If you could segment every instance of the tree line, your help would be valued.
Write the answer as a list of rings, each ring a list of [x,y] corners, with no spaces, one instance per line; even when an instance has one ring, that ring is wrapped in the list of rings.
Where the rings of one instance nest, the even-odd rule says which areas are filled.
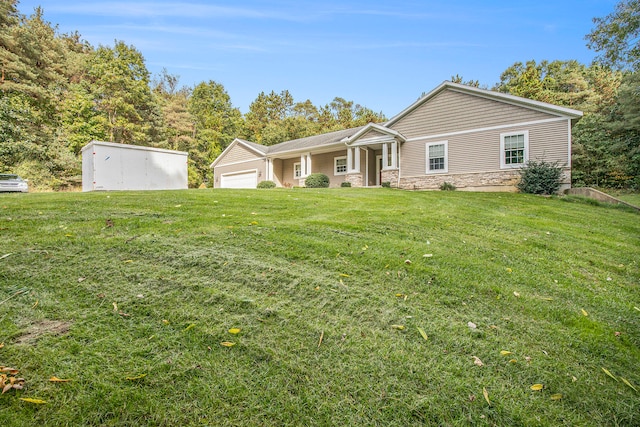
[[[310,101],[295,101],[289,91],[259,93],[244,116],[232,103],[222,83],[211,80],[189,87],[180,85],[179,77],[166,71],[151,77],[141,53],[133,46],[117,40],[113,46],[92,46],[77,33],[60,34],[57,27],[46,21],[40,7],[30,16],[19,14],[16,0],[0,0],[0,172],[12,171],[30,178],[34,187],[58,189],[77,184],[81,173],[80,149],[92,139],[186,151],[189,155],[189,185],[194,188],[210,180],[210,163],[237,137],[267,145],[330,131],[344,129],[387,120],[383,114],[339,97],[319,108]],[[490,89],[585,111],[585,115],[573,128],[573,179],[575,185],[640,189],[640,90],[638,37],[640,0],[621,1],[608,17],[594,19],[595,28],[586,38],[590,47],[602,54],[595,63],[587,65],[574,61],[539,61],[517,62],[503,72],[498,83]],[[465,81],[457,74],[452,81],[479,86],[478,80]]]

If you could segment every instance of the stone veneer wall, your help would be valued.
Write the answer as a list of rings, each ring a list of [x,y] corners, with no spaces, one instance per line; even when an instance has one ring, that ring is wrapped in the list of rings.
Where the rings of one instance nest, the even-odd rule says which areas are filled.
[[[504,170],[506,171],[475,173],[448,175],[444,174],[409,177],[404,177],[400,179],[400,188],[409,190],[438,189],[445,182],[452,183],[457,189],[476,189],[480,190],[484,188],[488,190],[495,190],[499,188],[505,191],[517,191],[516,186],[520,178],[518,170]]]
[[[385,170],[381,170],[381,184],[385,182],[389,182],[391,187],[394,188],[398,188],[398,179],[399,173],[398,169],[389,169]],[[399,188],[403,188],[401,184]]]
[[[345,176],[345,182],[349,182],[350,183],[352,187],[362,187],[363,185],[363,178],[362,173],[350,173]]]

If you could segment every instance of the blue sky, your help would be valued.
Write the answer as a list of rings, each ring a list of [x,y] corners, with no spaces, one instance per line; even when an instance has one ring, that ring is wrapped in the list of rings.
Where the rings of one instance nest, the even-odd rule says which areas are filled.
[[[592,17],[605,17],[615,9],[616,0],[485,1],[453,0],[418,1],[336,0],[320,1],[286,0],[213,1],[195,0],[185,1],[21,0],[18,6],[19,12],[30,15],[36,6],[42,6],[46,20],[58,25],[61,33],[77,31],[93,45],[113,45],[116,39],[136,47],[143,55],[150,73],[157,74],[164,68],[180,77],[180,84],[191,86],[203,81],[213,80],[222,84],[230,95],[232,103],[244,113],[260,92],[289,90],[297,102],[310,99],[315,106],[327,105],[336,95],[392,117],[442,82],[457,74],[490,87],[499,81],[500,74],[516,61],[572,59],[589,64],[596,55],[586,47],[584,36],[593,28]]]

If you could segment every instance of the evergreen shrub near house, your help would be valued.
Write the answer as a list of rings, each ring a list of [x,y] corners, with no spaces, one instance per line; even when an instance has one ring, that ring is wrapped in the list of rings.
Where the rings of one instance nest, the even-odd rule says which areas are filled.
[[[351,187],[351,183],[349,182],[345,182],[347,181],[341,183],[341,187]]]
[[[520,171],[521,178],[517,185],[518,190],[523,193],[547,195],[556,194],[561,185],[562,167],[556,162],[548,162],[541,160],[539,161],[528,161],[524,169]]]
[[[257,186],[258,189],[266,189],[275,188],[276,186],[275,182],[269,180],[265,180],[260,182],[259,182]]]
[[[391,187],[391,183],[388,181],[384,181],[386,182],[382,182],[381,185],[384,188],[389,188]]]
[[[329,178],[327,175],[320,173],[311,173],[305,180],[305,188],[329,188]]]

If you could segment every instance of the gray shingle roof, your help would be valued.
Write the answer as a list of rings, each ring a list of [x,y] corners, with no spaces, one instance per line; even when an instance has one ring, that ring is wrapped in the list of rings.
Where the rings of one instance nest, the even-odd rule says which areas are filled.
[[[272,154],[316,148],[328,145],[337,144],[343,139],[354,134],[365,126],[326,133],[297,139],[283,142],[272,146],[265,146],[258,144],[246,142],[250,144],[266,154]]]

